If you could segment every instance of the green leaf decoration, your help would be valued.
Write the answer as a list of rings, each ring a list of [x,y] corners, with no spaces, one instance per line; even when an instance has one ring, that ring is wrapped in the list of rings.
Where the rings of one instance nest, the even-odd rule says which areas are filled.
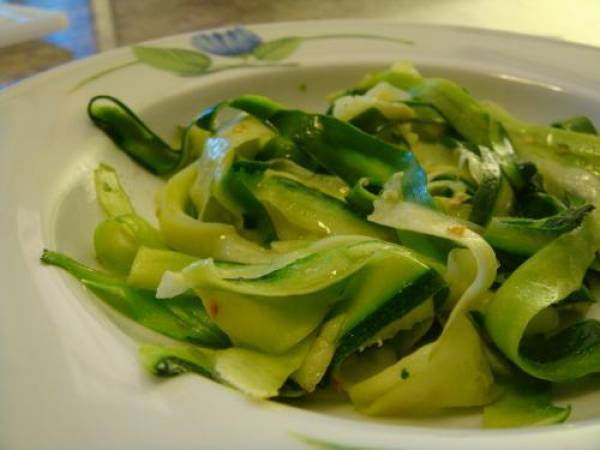
[[[301,37],[286,37],[264,42],[254,49],[253,54],[257,59],[267,61],[279,61],[288,57],[298,49],[303,40]]]
[[[158,69],[168,71],[183,76],[190,76],[203,74],[208,70],[211,64],[211,59],[206,55],[196,51],[184,49],[135,46],[132,50],[138,61]]]

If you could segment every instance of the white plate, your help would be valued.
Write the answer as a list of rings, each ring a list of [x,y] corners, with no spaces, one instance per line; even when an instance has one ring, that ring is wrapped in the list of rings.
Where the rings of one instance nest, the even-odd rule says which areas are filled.
[[[295,107],[322,109],[326,93],[355,83],[365,72],[399,60],[412,60],[426,73],[452,78],[470,89],[477,96],[498,101],[523,118],[544,122],[578,113],[600,119],[600,51],[587,47],[520,35],[461,28],[388,23],[339,21],[263,25],[248,27],[265,42],[287,36],[308,37],[312,39],[279,41],[273,68],[250,67],[213,71],[228,65],[263,63],[247,57],[210,55],[212,65],[207,70],[206,59],[195,55],[176,65],[194,74],[183,77],[135,61],[131,48],[119,49],[40,75],[0,93],[0,449],[143,449],[320,448],[300,436],[354,448],[439,449],[521,448],[550,450],[566,448],[597,449],[600,441],[600,392],[587,388],[566,396],[573,405],[573,415],[567,424],[552,427],[502,431],[479,430],[479,417],[468,411],[446,417],[424,420],[373,420],[353,414],[349,408],[323,401],[307,409],[270,402],[252,402],[231,389],[197,376],[185,376],[159,383],[142,372],[136,356],[135,337],[151,336],[108,310],[65,274],[38,263],[42,248],[56,249],[93,264],[90,236],[99,216],[91,183],[91,172],[99,160],[115,165],[143,213],[152,214],[152,191],[160,183],[121,154],[89,121],[84,108],[93,94],[111,94],[125,101],[164,134],[213,102],[242,93],[264,93]],[[153,41],[149,46],[193,49],[191,34]],[[249,50],[258,42],[248,35],[227,52]],[[206,46],[206,39],[196,37],[194,42],[215,53],[224,49]],[[162,54],[153,63],[174,67]]]

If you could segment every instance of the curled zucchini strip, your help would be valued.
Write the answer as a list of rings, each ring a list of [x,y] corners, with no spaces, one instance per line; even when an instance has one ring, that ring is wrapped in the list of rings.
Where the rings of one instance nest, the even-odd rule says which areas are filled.
[[[224,207],[233,214],[238,226],[242,225],[244,212],[239,203],[229,193],[224,187],[223,183],[229,169],[235,158],[239,156],[249,159],[253,159],[259,149],[273,136],[273,132],[259,121],[251,117],[241,117],[231,123],[225,124],[217,130],[214,135],[206,140],[205,149],[198,163],[198,176],[191,190],[190,195],[196,207],[200,220],[204,216],[209,199],[213,196]]]
[[[494,342],[507,357],[523,370],[534,377],[552,381],[564,381],[573,380],[591,373],[600,372],[600,322],[591,319],[579,322],[544,340],[523,340],[526,329],[533,317],[550,306],[564,299],[580,288],[584,276],[595,256],[598,246],[597,226],[592,215],[583,222],[582,226],[554,240],[521,265],[506,281],[492,298],[487,307],[485,318],[486,328]]]
[[[288,159],[271,159],[268,163],[270,169],[278,172],[281,176],[286,176],[303,184],[308,187],[316,190],[343,201],[349,193],[350,189],[346,183],[336,176],[332,175],[316,173],[301,166]]]
[[[585,205],[580,207],[562,211],[552,216],[540,219],[534,219],[514,217],[493,217],[484,234],[484,238],[495,248],[514,254],[524,256],[530,256],[559,236],[580,226],[585,217],[595,208],[591,205]]]
[[[199,347],[169,347],[147,344],[141,346],[140,355],[143,364],[150,373],[160,377],[171,377],[188,372],[193,372],[216,380],[229,385],[254,398],[261,399],[277,396],[281,388],[290,375],[299,367],[306,355],[311,339],[307,339],[285,353],[280,355],[271,355],[243,348],[230,348],[222,350],[215,350]]]
[[[155,248],[165,248],[165,244],[160,232],[136,212],[127,194],[120,183],[116,171],[108,165],[100,164],[94,172],[94,177],[97,199],[102,209],[108,217],[97,226],[94,233],[94,244],[96,256],[104,267],[116,272],[127,273],[139,248],[143,246]]]
[[[501,428],[550,425],[564,422],[568,417],[571,410],[570,406],[562,407],[553,405],[551,400],[552,396],[551,383],[522,376],[508,378],[499,378],[498,384],[502,392],[498,400],[484,408],[483,417],[483,428]]]
[[[207,134],[192,123],[185,129],[180,149],[174,149],[155,133],[129,108],[123,103],[114,97],[102,95],[91,98],[88,107],[88,114],[93,123],[105,132],[112,141],[124,152],[148,170],[157,175],[165,175],[170,174],[184,167],[200,154],[203,142]]]
[[[226,177],[229,180],[226,187],[231,191],[231,197],[243,204],[259,203],[265,209],[279,238],[284,240],[317,239],[332,235],[360,235],[390,241],[394,240],[394,231],[369,222],[357,214],[343,201],[311,188],[279,171],[269,170],[267,164],[237,160],[231,167]]]
[[[402,193],[408,200],[434,207],[434,203],[427,189],[427,176],[412,152],[405,148],[401,148],[362,131],[357,127],[328,115],[306,113],[302,111],[286,109],[281,105],[265,97],[253,95],[247,95],[228,100],[227,105],[252,115],[278,132],[278,139],[283,140],[293,146],[351,186],[356,184],[361,179],[366,177],[375,184],[382,185],[397,171],[403,171]],[[198,122],[209,128],[214,127],[215,119],[223,104],[208,109]],[[218,200],[227,205],[226,198]]]
[[[140,247],[133,262],[126,282],[131,286],[136,287],[156,290],[164,273],[168,271],[178,271],[195,262],[197,258],[187,255],[169,250],[159,249],[155,249],[147,247]]]
[[[275,255],[270,263],[258,264],[242,264],[213,261],[214,265],[213,270],[217,271],[218,276],[222,278],[250,279],[259,278],[284,267],[299,259],[307,257],[318,252],[345,245],[349,245],[372,240],[363,236],[336,236],[311,243],[306,243],[295,248],[284,247],[280,254]],[[167,272],[160,283],[157,294],[159,298],[171,298],[193,288],[193,276],[185,276],[180,272],[173,269]],[[194,272],[191,266],[187,271]]]
[[[492,284],[495,278],[498,265],[493,249],[480,235],[470,229],[466,223],[439,213],[433,210],[411,202],[399,201],[398,191],[399,187],[397,174],[387,184],[386,189],[381,197],[375,204],[375,210],[368,220],[400,230],[411,231],[450,240],[470,250],[475,258],[477,269],[477,274],[474,280],[464,293],[458,302],[446,327],[450,324],[454,317],[464,314],[471,307],[473,302],[485,292]]]
[[[600,178],[598,174],[600,166],[600,136],[562,129],[530,124],[514,118],[500,107],[494,104],[484,104],[485,110],[497,120],[503,124],[510,137],[517,155],[524,160],[533,162],[543,177],[545,189],[550,193],[563,198],[572,195],[593,203],[600,199]]]
[[[440,284],[437,274],[414,258],[408,250],[380,241],[365,241],[363,237],[326,239],[309,249],[296,252],[293,260],[286,254],[269,267],[220,267],[210,259],[201,260],[184,269],[179,275],[166,275],[159,289],[159,296],[169,296],[177,292],[172,285],[183,282],[183,289],[193,288],[200,297],[214,320],[232,339],[236,344],[272,353],[280,353],[295,345],[316,329],[332,306],[342,301],[348,301],[340,344],[344,349],[344,357],[372,337],[379,330],[364,317],[373,319],[377,313],[377,326],[384,326],[406,313],[436,292]],[[357,277],[368,268],[389,275],[399,281],[384,287],[379,280],[377,287],[370,284],[373,276]]]
[[[119,277],[104,273],[84,265],[62,254],[45,250],[41,259],[43,263],[59,267],[68,272],[94,293],[105,303],[125,316],[150,329],[174,339],[198,345],[209,347],[225,347],[229,345],[229,339],[209,318],[206,312],[197,298],[192,296],[182,295],[172,299],[169,303],[157,299],[153,290],[134,287],[129,285]]]
[[[557,128],[582,133],[596,135],[598,134],[596,129],[592,121],[588,117],[584,116],[575,116],[552,123],[550,127]]]
[[[236,344],[272,353],[280,353],[295,345],[311,333],[321,322],[329,309],[343,298],[344,290],[350,276],[361,269],[384,243],[362,243],[359,237],[356,244],[344,245],[344,240],[334,241],[342,245],[324,245],[322,250],[317,247],[313,252],[300,251],[295,253],[295,259],[283,256],[281,261],[269,266],[253,266],[250,272],[246,267],[220,267],[210,259],[201,260],[184,269],[179,276],[166,275],[157,292],[160,297],[170,296],[177,292],[177,283],[185,289],[193,288],[211,312],[213,319],[232,339]],[[255,323],[262,323],[261,327],[256,327]]]
[[[370,87],[375,83],[384,80],[399,88],[407,90],[417,99],[432,105],[437,109],[459,134],[474,144],[489,146],[498,155],[505,174],[517,190],[522,186],[522,180],[515,176],[515,156],[526,162],[533,162],[543,176],[545,189],[550,193],[562,197],[572,195],[593,203],[600,198],[600,136],[591,133],[591,128],[586,127],[587,132],[573,131],[572,127],[564,126],[565,129],[530,124],[516,119],[497,105],[479,102],[458,84],[442,79],[424,79],[411,66],[395,65],[390,70],[379,72],[367,78],[358,88]],[[500,122],[507,134],[508,141],[498,131],[496,121]]]
[[[369,180],[366,178],[361,178],[352,188],[347,195],[346,200],[350,207],[363,216],[366,216],[373,212],[373,203],[377,198],[376,194],[368,190],[369,184]]]
[[[477,406],[489,403],[493,398],[492,386],[493,380],[478,334],[466,316],[462,315],[456,318],[451,326],[446,328],[444,339],[421,347],[396,363],[373,376],[352,386],[349,390],[351,400],[363,413],[380,416],[430,414],[445,408],[473,406]]]
[[[484,147],[481,147],[481,163],[480,168],[481,172],[481,176],[478,189],[473,199],[473,206],[469,218],[470,221],[479,225],[485,226],[491,218],[500,190],[502,181],[502,177],[500,167],[490,151]]]
[[[171,178],[160,193],[158,203],[158,215],[161,231],[169,247],[178,251],[201,258],[212,257],[219,260],[246,263],[265,263],[270,261],[273,255],[269,251],[254,243],[239,236],[234,226],[229,224],[205,222],[194,218],[185,213],[185,209],[189,199],[189,190],[195,182],[198,175],[198,169],[196,165],[191,165]]]
[[[413,154],[407,149],[394,146],[347,123],[327,115],[307,113],[299,110],[288,110],[265,97],[253,96],[243,96],[231,100],[229,104],[233,107],[249,113],[266,122],[279,132],[281,136],[291,140],[299,148],[332,173],[338,176],[351,186],[365,176],[379,185],[384,183],[395,173],[400,170],[411,171],[412,179],[418,176],[425,177]],[[426,196],[426,202],[431,202],[425,187],[417,195]]]
[[[381,113],[386,119],[393,120],[405,120],[414,118],[415,114],[413,110],[405,104],[401,102],[409,99],[409,95],[405,92],[397,88],[386,82],[382,82],[372,88],[363,95],[355,95],[343,96],[336,99],[333,105],[332,114],[335,117],[343,121],[349,121],[371,109],[375,109]]]
[[[105,214],[109,217],[131,214],[135,214],[135,210],[128,196],[121,185],[115,169],[108,165],[104,164],[100,164],[94,171],[94,182],[97,199]]]
[[[375,204],[375,209],[369,220],[402,230],[422,233],[454,241],[472,252],[477,268],[473,281],[460,297],[450,316],[440,337],[433,343],[426,345],[379,373],[351,387],[349,393],[352,400],[359,409],[370,415],[416,415],[430,413],[444,408],[482,405],[488,403],[492,398],[493,377],[484,353],[483,345],[467,314],[474,304],[489,288],[495,279],[497,263],[493,250],[478,234],[472,231],[464,224],[430,209],[410,202],[400,201],[398,195],[399,181],[395,175],[388,183],[382,196]]]

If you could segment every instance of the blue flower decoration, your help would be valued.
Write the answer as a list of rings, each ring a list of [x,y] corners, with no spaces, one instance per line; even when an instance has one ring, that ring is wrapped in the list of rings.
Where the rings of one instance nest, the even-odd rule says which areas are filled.
[[[260,36],[241,26],[236,27],[221,31],[197,34],[192,37],[192,45],[199,49],[212,54],[223,56],[235,56],[249,54],[263,42]]]

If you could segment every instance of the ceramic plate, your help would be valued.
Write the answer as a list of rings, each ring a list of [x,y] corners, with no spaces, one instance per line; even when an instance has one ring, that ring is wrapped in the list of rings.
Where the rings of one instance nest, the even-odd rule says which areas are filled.
[[[573,413],[567,424],[544,428],[498,431],[480,430],[480,415],[467,411],[428,420],[376,420],[358,416],[347,407],[325,399],[306,405],[287,405],[274,402],[254,402],[228,388],[197,376],[184,376],[160,383],[143,373],[136,356],[136,340],[155,337],[110,311],[65,274],[39,263],[42,248],[57,249],[93,265],[91,234],[99,216],[90,175],[99,160],[115,165],[140,212],[152,217],[152,194],[161,182],[144,172],[120,152],[87,119],[85,108],[93,94],[111,94],[123,100],[166,136],[202,109],[220,100],[245,93],[266,94],[292,106],[322,111],[327,93],[354,83],[366,72],[400,60],[411,60],[425,73],[451,78],[467,87],[477,96],[497,101],[522,118],[543,122],[580,113],[600,119],[600,50],[547,39],[464,28],[387,23],[346,21],[273,24],[206,32],[165,38],[139,47],[119,49],[48,72],[0,93],[0,447],[10,449],[216,449],[249,448],[263,449],[358,448],[418,450],[425,449],[503,449],[507,447],[535,449],[598,448],[600,440],[600,393],[587,386],[566,390],[559,400],[573,404]]]

